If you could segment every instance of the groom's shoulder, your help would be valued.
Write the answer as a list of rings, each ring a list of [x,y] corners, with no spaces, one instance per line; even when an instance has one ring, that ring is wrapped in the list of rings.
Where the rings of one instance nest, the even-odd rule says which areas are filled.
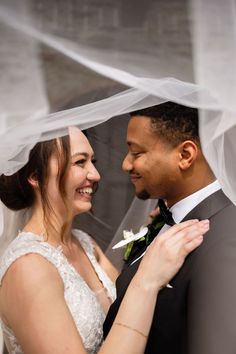
[[[224,191],[219,191],[222,193],[215,194],[217,195],[212,197],[212,202],[215,207],[215,212],[210,218],[212,224],[212,222],[220,224],[224,223],[224,227],[227,228],[232,226],[230,225],[235,225],[236,223],[236,206],[223,192]]]

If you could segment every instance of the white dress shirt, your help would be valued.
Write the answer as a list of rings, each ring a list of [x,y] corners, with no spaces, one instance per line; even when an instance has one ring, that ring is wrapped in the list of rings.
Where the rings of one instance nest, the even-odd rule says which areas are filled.
[[[192,210],[202,201],[212,194],[221,189],[221,187],[219,183],[216,179],[215,181],[203,188],[192,194],[181,200],[175,204],[170,208],[171,213],[172,211],[172,216],[175,222],[178,223]],[[170,228],[170,226],[166,224],[162,227],[162,228],[159,233],[159,235],[161,234]],[[145,251],[144,253],[132,262],[131,265],[133,264],[145,254]]]
[[[209,196],[214,193],[221,188],[220,184],[216,179],[214,182],[201,189],[194,193],[181,200],[172,206],[170,209],[173,218],[176,223],[178,223],[192,210],[205,199]],[[162,228],[159,233],[160,234],[164,232],[170,228],[170,226],[166,224],[162,227]]]

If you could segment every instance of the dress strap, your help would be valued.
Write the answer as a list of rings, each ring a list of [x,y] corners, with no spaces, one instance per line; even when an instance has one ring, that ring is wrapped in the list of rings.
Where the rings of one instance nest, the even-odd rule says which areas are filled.
[[[66,275],[61,266],[65,261],[60,247],[54,247],[44,241],[42,236],[36,235],[29,232],[21,232],[8,247],[4,253],[0,260],[0,283],[11,264],[19,258],[23,256],[28,254],[33,253],[40,255],[46,259],[55,266],[64,282]]]

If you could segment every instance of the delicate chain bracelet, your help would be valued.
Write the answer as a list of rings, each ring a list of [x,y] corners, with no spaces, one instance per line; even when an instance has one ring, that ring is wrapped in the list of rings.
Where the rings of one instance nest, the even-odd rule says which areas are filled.
[[[121,326],[136,332],[145,338],[149,337],[148,336],[148,335],[145,334],[140,331],[125,324],[123,324],[119,322],[114,322],[115,325]]]

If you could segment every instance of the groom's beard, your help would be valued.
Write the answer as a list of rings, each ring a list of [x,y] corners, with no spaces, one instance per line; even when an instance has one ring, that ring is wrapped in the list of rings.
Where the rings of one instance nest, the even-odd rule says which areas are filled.
[[[150,194],[145,190],[142,191],[136,194],[137,197],[142,200],[146,200],[150,198]]]

